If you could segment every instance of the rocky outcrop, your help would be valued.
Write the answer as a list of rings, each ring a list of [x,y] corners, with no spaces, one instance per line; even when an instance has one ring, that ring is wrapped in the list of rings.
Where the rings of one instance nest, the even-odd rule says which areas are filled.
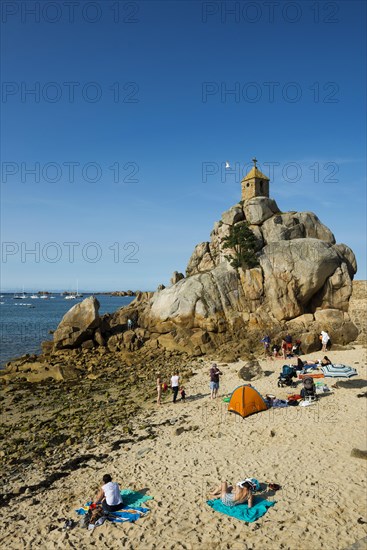
[[[256,348],[264,331],[271,334],[273,341],[281,338],[288,330],[303,341],[303,349],[310,351],[319,347],[318,335],[321,329],[330,331],[334,343],[346,343],[355,339],[358,332],[347,313],[352,289],[352,279],[357,267],[353,252],[345,244],[336,244],[333,233],[311,212],[281,212],[275,201],[266,197],[257,197],[237,204],[222,214],[221,221],[215,222],[210,241],[197,244],[188,264],[185,278],[182,273],[174,272],[170,287],[159,286],[155,293],[139,293],[134,302],[114,313],[99,318],[97,301],[91,297],[68,311],[55,332],[53,349],[81,347],[87,350],[105,346],[110,352],[135,351],[143,346],[148,350],[164,349],[169,351],[199,355],[223,349],[227,355],[232,352],[237,356]],[[256,238],[258,266],[251,269],[234,269],[229,262],[228,249],[223,248],[223,239],[229,234],[231,226],[247,221]],[[127,326],[127,319],[133,320],[133,327]]]
[[[95,297],[91,296],[74,306],[65,314],[53,335],[53,343],[55,349],[74,348],[89,340],[93,340],[94,331],[99,328],[100,320],[98,311],[100,306],[99,302]]]
[[[311,212],[281,212],[274,200],[264,197],[256,197],[232,207],[222,215],[221,220],[214,224],[210,242],[204,242],[197,245],[188,263],[186,277],[170,287],[154,294],[139,310],[139,321],[150,334],[157,338],[157,346],[181,349],[183,345],[192,353],[203,353],[216,348],[237,335],[255,339],[265,330],[280,337],[290,324],[304,340],[306,346],[310,349],[318,345],[318,331],[322,328],[333,330],[334,337],[342,342],[355,338],[356,330],[347,313],[356,263],[353,252],[344,244],[335,244],[334,234]],[[245,220],[257,238],[259,267],[246,270],[232,268],[228,260],[228,250],[223,248],[223,238],[229,234],[230,227]],[[320,312],[328,310],[329,314],[323,316]]]
[[[184,278],[184,276],[183,274],[176,271],[175,270],[172,276],[170,281],[172,285],[174,285],[179,281]]]

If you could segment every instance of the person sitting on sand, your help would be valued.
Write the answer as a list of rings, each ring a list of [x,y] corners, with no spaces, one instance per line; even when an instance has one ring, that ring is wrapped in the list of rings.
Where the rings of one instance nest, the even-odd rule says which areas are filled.
[[[324,356],[324,358],[320,361],[322,362],[320,362],[322,366],[331,365],[332,363],[330,359],[326,356]]]
[[[102,507],[105,512],[115,512],[122,509],[124,506],[121,496],[119,486],[117,482],[112,482],[112,478],[109,474],[105,474],[102,479],[104,484],[102,486],[100,490],[97,494],[95,500],[92,504],[97,504],[102,503]]]
[[[233,487],[226,482],[222,482],[220,486],[211,491],[211,497],[220,497],[223,504],[227,506],[232,507],[239,504],[242,504],[246,501],[248,501],[248,506],[250,509],[253,505],[252,485],[248,481],[244,480],[237,483],[233,492]]]

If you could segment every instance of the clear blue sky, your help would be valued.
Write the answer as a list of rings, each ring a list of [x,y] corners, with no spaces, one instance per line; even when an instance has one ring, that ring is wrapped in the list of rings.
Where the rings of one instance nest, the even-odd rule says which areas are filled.
[[[358,258],[358,279],[366,279],[365,86],[365,2],[274,2],[273,9],[262,2],[150,1],[146,2],[105,2],[75,2],[74,13],[62,3],[36,2],[2,2],[2,241],[2,290],[73,289],[78,279],[80,290],[153,289],[160,283],[167,284],[174,270],[184,271],[194,245],[208,239],[214,222],[240,198],[240,172],[255,154],[262,170],[271,175],[271,194],[282,210],[313,210],[333,231],[338,242],[349,244]],[[222,168],[227,159],[237,171],[234,175]],[[40,13],[29,13],[37,3]]]

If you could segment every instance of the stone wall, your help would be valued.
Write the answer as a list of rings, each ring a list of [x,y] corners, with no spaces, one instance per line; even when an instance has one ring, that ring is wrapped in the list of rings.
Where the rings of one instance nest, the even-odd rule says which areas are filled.
[[[359,331],[359,335],[356,342],[367,345],[367,280],[359,281],[353,281],[352,285],[352,295],[349,304],[349,313],[351,320],[357,327]]]

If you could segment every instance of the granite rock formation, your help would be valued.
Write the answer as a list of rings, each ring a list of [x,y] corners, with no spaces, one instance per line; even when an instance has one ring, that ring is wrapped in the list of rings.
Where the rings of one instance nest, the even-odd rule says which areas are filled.
[[[258,345],[260,335],[266,332],[271,334],[273,340],[281,338],[287,330],[302,340],[305,352],[317,349],[320,329],[330,330],[334,343],[345,344],[356,339],[358,331],[347,313],[352,289],[352,280],[357,268],[354,254],[346,244],[336,244],[333,233],[311,212],[281,212],[273,198],[255,196],[232,207],[222,214],[221,220],[215,223],[210,240],[197,245],[188,263],[185,275],[175,272],[168,288],[161,285],[155,293],[139,293],[133,303],[115,313],[98,317],[98,300],[90,297],[72,308],[64,317],[54,334],[53,349],[105,346],[112,352],[124,350],[134,351],[144,346],[148,349],[158,348],[198,355],[211,352],[230,343],[246,342],[249,347]],[[228,251],[222,245],[232,226],[247,221],[257,240],[256,251],[259,265],[251,269],[234,269],[228,259]],[[134,321],[133,330],[127,330],[127,318]]]

